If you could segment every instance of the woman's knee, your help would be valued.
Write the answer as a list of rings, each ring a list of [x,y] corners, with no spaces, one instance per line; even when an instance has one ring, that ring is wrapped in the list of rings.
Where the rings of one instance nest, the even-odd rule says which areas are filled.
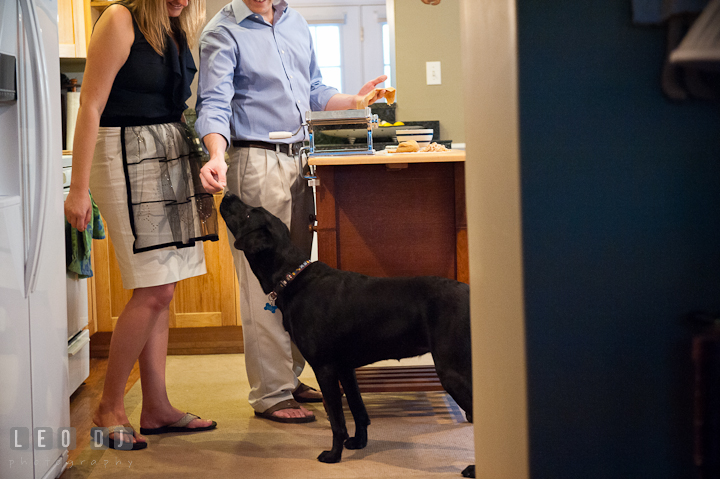
[[[133,296],[137,295],[139,299],[143,300],[148,306],[158,311],[158,312],[168,307],[173,297],[175,287],[175,283],[168,284],[144,288],[139,288],[134,291]]]

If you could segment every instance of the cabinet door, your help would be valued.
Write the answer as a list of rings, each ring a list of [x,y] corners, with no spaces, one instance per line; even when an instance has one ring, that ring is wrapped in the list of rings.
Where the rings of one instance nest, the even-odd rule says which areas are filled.
[[[170,328],[176,328],[223,326],[241,325],[238,301],[238,289],[230,246],[228,241],[225,223],[218,214],[219,242],[204,242],[207,274],[180,281],[177,285],[175,294],[170,306]],[[95,296],[94,303],[97,316],[97,331],[112,331],[119,316],[132,295],[132,291],[123,289],[120,275],[111,239],[93,241],[93,247],[95,283]],[[214,197],[217,207],[223,196],[219,194]]]
[[[231,326],[240,324],[239,317],[239,309],[236,304],[237,289],[235,271],[225,223],[218,213],[218,228],[219,242],[205,242],[204,246],[207,274],[187,279],[178,283],[173,301],[174,318],[171,317],[171,327]],[[215,200],[218,210],[222,194],[216,194]]]
[[[85,58],[87,54],[86,49],[85,20],[85,8],[83,0],[58,0],[58,7],[59,47],[60,58]]]

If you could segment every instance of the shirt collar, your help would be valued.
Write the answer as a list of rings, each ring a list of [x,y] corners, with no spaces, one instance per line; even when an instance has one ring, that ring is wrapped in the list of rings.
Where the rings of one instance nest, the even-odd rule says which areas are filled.
[[[258,14],[253,13],[250,9],[244,2],[243,0],[232,0],[232,9],[237,23],[241,22],[245,19]],[[273,0],[273,4],[276,10],[284,13],[288,6],[287,2],[284,0]]]

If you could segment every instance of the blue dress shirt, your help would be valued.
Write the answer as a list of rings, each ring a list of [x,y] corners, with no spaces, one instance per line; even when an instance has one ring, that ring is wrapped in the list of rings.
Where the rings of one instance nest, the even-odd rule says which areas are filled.
[[[307,22],[299,13],[288,7],[284,0],[275,0],[274,24],[270,24],[249,9],[242,0],[234,0],[211,19],[203,31],[200,41],[200,60],[197,107],[198,118],[195,127],[200,139],[210,133],[220,133],[231,144],[232,140],[269,141],[269,133],[275,131],[295,132],[304,121],[305,111],[322,111],[331,97],[339,92],[334,88],[324,85],[316,59]],[[303,128],[290,139],[270,142],[291,143],[305,140],[305,132]]]

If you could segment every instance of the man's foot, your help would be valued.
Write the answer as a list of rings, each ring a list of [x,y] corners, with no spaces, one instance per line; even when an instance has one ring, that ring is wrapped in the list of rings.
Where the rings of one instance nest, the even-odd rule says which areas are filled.
[[[282,401],[262,412],[255,411],[255,415],[267,419],[278,422],[287,423],[305,423],[315,421],[315,417],[313,413],[299,404],[293,399],[287,399],[289,400]]]
[[[322,393],[313,388],[302,383],[299,383],[298,387],[292,393],[295,400],[299,403],[322,402],[323,398]]]

